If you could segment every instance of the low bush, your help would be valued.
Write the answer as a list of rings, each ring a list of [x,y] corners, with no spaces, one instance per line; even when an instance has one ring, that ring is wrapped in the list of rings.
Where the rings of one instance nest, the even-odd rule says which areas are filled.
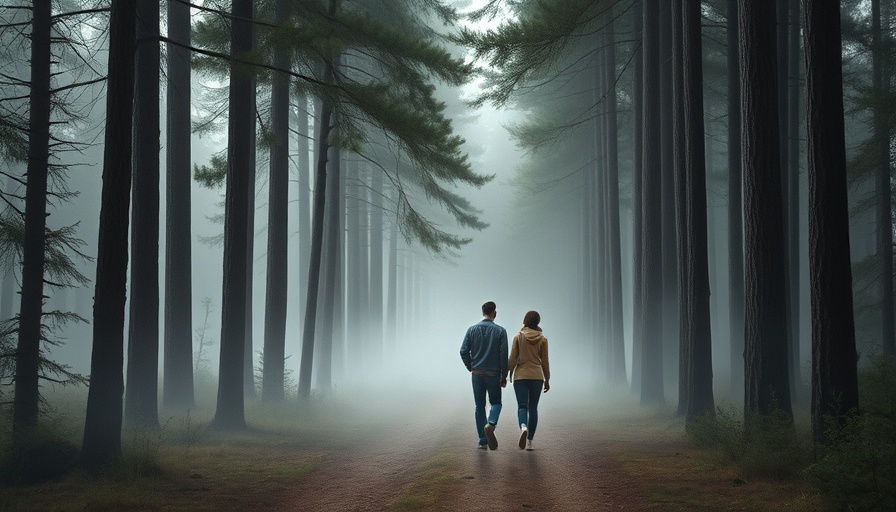
[[[892,399],[896,384],[896,358],[889,356],[880,356],[873,359],[871,365],[859,372],[860,398],[860,414],[842,418],[829,418],[826,431],[830,444],[817,447],[819,455],[818,461],[807,468],[805,473],[825,501],[840,510],[896,510],[896,401]]]
[[[686,432],[690,440],[697,446],[708,450],[716,455],[722,463],[735,465],[743,476],[758,476],[780,478],[791,478],[798,475],[808,461],[808,452],[799,437],[789,416],[780,409],[776,409],[770,414],[764,415],[754,414],[749,416],[745,425],[739,412],[731,406],[725,408],[717,407],[714,415],[707,414],[700,417],[686,425]]]

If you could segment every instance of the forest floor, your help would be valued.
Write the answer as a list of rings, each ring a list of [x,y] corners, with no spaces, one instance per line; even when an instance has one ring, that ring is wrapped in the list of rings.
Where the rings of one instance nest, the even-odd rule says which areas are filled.
[[[290,416],[289,428],[265,408],[248,409],[249,424],[265,424],[240,434],[212,432],[178,418],[168,434],[125,433],[126,453],[141,452],[152,464],[135,475],[114,474],[98,479],[75,473],[57,481],[34,486],[0,488],[0,510],[271,510],[318,511],[445,510],[547,510],[570,511],[617,510],[819,510],[821,505],[803,482],[742,477],[736,470],[694,447],[686,439],[681,421],[664,408],[648,411],[623,405],[592,407],[553,391],[542,398],[534,451],[519,450],[515,400],[509,387],[504,393],[504,407],[497,430],[498,450],[477,450],[471,395],[442,393],[399,398],[370,391],[363,403],[318,401],[310,412]]]

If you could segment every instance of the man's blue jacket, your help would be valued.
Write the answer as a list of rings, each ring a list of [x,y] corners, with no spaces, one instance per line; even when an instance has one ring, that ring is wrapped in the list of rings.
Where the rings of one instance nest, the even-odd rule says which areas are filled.
[[[487,318],[468,328],[460,350],[461,357],[468,370],[496,373],[500,373],[501,380],[505,379],[507,374],[508,352],[508,343],[506,330]]]

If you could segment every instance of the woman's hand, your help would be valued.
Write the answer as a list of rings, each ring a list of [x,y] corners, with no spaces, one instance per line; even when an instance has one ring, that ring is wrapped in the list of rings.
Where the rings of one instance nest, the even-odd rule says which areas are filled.
[[[546,393],[550,390],[550,386],[549,379],[545,379],[544,384],[544,392]]]

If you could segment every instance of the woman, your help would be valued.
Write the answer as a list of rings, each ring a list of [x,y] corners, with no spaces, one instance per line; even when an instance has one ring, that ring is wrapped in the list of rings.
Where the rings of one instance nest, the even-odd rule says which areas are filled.
[[[508,376],[511,377],[518,404],[518,418],[520,430],[519,449],[533,450],[533,440],[538,420],[537,408],[542,388],[545,393],[549,391],[550,370],[548,356],[548,341],[543,335],[540,326],[540,314],[535,311],[528,311],[524,317],[522,329],[513,339],[511,352],[508,363]]]

